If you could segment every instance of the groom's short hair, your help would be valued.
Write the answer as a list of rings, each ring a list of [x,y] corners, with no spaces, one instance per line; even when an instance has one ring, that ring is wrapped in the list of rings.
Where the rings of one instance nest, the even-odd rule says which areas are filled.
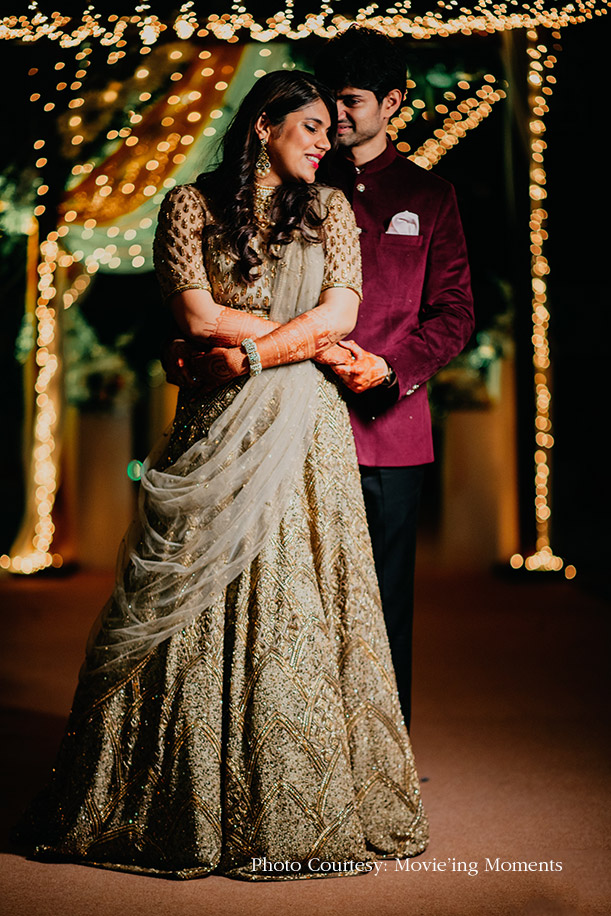
[[[335,91],[351,86],[372,91],[380,103],[392,89],[398,89],[404,94],[406,83],[406,61],[395,43],[382,33],[372,28],[353,25],[342,33],[326,43],[315,62],[315,74],[318,79]]]

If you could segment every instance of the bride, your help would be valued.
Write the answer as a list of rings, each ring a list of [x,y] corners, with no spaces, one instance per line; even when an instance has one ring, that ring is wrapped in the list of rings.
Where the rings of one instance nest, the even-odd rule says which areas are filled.
[[[198,384],[181,392],[172,430],[144,465],[139,514],[123,544],[115,589],[91,636],[71,714],[51,782],[24,818],[19,835],[37,855],[168,877],[189,878],[215,873],[248,880],[366,872],[376,858],[416,855],[426,847],[427,830],[410,743],[400,711],[371,552],[350,423],[331,368],[352,358],[340,342],[355,325],[361,289],[359,241],[353,213],[341,192],[315,184],[317,166],[335,139],[336,108],[327,90],[306,73],[282,71],[266,75],[249,91],[225,136],[220,164],[193,184],[174,188],[162,204],[155,246],[155,264],[162,291],[183,334],[208,353],[199,359]]]

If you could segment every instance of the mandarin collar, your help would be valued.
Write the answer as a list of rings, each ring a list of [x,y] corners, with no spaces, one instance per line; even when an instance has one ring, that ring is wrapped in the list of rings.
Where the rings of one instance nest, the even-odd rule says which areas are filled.
[[[352,161],[345,156],[341,155],[337,157],[344,167],[351,173],[355,175],[361,175],[374,173],[390,165],[399,154],[390,139],[387,136],[387,142],[385,150],[375,158],[367,162],[362,166],[356,167]]]

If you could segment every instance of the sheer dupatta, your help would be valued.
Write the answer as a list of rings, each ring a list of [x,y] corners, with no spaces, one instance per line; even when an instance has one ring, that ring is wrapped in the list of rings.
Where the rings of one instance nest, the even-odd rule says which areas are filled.
[[[301,468],[312,439],[319,372],[310,360],[263,371],[259,376],[248,378],[229,405],[213,423],[208,435],[199,440],[163,471],[155,467],[163,449],[158,448],[144,461],[138,516],[122,543],[114,592],[90,635],[86,661],[80,677],[98,674],[121,676],[136,661],[189,624],[224,593],[225,587],[250,565],[285,512],[291,495],[291,481]],[[272,278],[270,319],[284,323],[317,305],[321,291],[324,263],[323,246],[296,239],[284,248]],[[320,195],[323,206],[331,189],[321,189]]]

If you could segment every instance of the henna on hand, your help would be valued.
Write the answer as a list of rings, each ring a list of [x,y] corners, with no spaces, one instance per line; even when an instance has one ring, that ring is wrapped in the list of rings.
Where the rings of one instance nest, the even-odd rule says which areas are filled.
[[[353,328],[356,320],[358,297],[352,290],[340,289],[325,291],[336,295],[329,296],[327,301],[300,315],[256,341],[263,368],[311,359],[325,359],[324,354]],[[340,356],[335,349],[327,358],[335,360]]]
[[[340,365],[348,365],[352,363],[354,359],[350,351],[342,347],[341,343],[331,345],[313,358],[315,362],[332,367]]]
[[[282,326],[277,322],[236,309],[217,305],[206,292],[205,296],[201,290],[190,290],[176,295],[173,303],[177,318],[182,307],[189,306],[192,310],[199,306],[197,325],[197,333],[190,341],[179,339],[172,341],[165,350],[163,362],[167,381],[182,388],[189,388],[209,385],[210,364],[204,359],[213,347],[239,347],[245,338],[257,339]]]
[[[335,344],[355,326],[358,307],[358,294],[349,288],[329,288],[322,293],[319,305],[282,325],[237,309],[217,305],[207,290],[186,290],[176,295],[172,301],[175,316],[180,326],[193,340],[194,346],[190,353],[181,348],[176,359],[176,377],[182,379],[181,384],[192,384],[193,377],[207,390],[249,371],[245,354],[239,349],[243,340],[248,337],[256,341],[263,368],[311,359],[333,366],[340,365],[351,358]],[[214,345],[211,351],[203,355],[194,349],[201,341]]]
[[[356,393],[361,393],[373,387],[380,385],[386,378],[389,371],[389,367],[384,358],[363,349],[352,340],[345,340],[339,345],[352,353],[353,359],[348,365],[338,365],[333,367],[333,371],[349,389]]]
[[[240,345],[242,340],[249,337],[255,339],[269,333],[280,325],[264,317],[253,315],[245,311],[217,304],[208,290],[190,289],[176,293],[170,302],[176,321],[186,337],[195,342],[205,342],[213,346],[235,347]]]
[[[208,339],[217,346],[234,347],[239,347],[245,338],[256,339],[266,335],[282,325],[263,317],[254,315],[247,312],[223,306],[219,306],[219,313],[214,319],[210,316]]]
[[[248,360],[240,348],[229,348],[215,347],[207,353],[198,358],[197,374],[198,378],[197,392],[206,392],[225,384],[235,378],[248,373]]]

